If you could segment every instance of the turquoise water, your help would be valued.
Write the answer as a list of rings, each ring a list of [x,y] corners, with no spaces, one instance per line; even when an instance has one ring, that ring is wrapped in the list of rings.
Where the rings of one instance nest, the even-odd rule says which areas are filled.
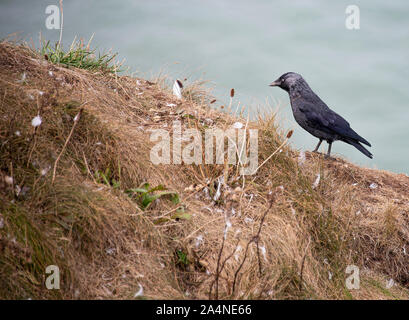
[[[235,88],[235,99],[248,107],[250,114],[255,115],[256,104],[264,104],[267,98],[270,103],[280,105],[278,110],[284,129],[294,128],[293,147],[312,151],[317,141],[294,122],[286,93],[278,88],[271,88],[267,85],[284,72],[294,71],[303,75],[313,89],[329,106],[348,120],[356,131],[372,143],[373,160],[368,159],[353,147],[339,142],[334,144],[333,152],[344,156],[357,164],[409,174],[409,3],[405,1],[306,1],[212,1],[152,1],[64,0],[64,44],[69,45],[75,36],[88,39],[95,33],[93,44],[102,50],[113,48],[137,76],[149,76],[162,70],[174,77],[191,80],[201,78],[210,80],[220,104],[227,103],[230,88]],[[17,31],[22,39],[38,41],[39,32],[47,39],[58,40],[60,31],[45,29],[45,7],[50,4],[59,4],[54,0],[2,0],[0,4],[0,38]],[[360,7],[360,30],[348,30],[345,26],[345,9],[350,3]]]

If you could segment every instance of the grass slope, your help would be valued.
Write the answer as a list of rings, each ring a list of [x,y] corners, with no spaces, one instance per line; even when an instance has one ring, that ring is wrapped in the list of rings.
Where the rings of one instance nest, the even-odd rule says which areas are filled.
[[[3,41],[0,45],[0,299],[133,299],[409,299],[409,180],[408,176],[358,167],[342,159],[324,160],[321,155],[306,152],[305,159],[286,144],[287,138],[279,129],[273,111],[264,114],[247,126],[259,130],[259,164],[276,152],[259,170],[256,175],[242,178],[234,165],[153,165],[150,160],[150,129],[171,129],[174,120],[181,121],[183,128],[230,128],[235,121],[247,122],[226,108],[224,112],[209,107],[211,98],[196,83],[184,88],[182,100],[177,100],[160,80],[151,81],[116,75],[109,56],[94,59],[88,50],[81,59],[72,47],[69,52],[53,54],[49,47],[39,53],[25,46]],[[57,265],[61,272],[61,290],[49,290],[44,286],[47,265]],[[345,268],[351,264],[360,267],[360,290],[347,290]],[[42,124],[34,129],[31,122],[35,116],[41,116]],[[227,218],[232,224],[223,237]],[[221,196],[213,200],[218,188]]]

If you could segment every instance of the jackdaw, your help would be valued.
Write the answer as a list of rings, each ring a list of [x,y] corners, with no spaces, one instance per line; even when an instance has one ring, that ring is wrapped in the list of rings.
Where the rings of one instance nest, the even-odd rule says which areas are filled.
[[[301,75],[293,72],[288,72],[279,77],[276,81],[272,82],[269,86],[278,86],[289,93],[290,101],[294,117],[296,121],[300,126],[311,134],[319,139],[318,144],[313,152],[317,152],[323,140],[327,141],[329,145],[326,158],[330,157],[332,143],[337,140],[345,142],[355,147],[368,157],[372,159],[372,154],[360,143],[371,146],[369,142],[359,135],[351,128],[349,123],[342,117],[333,111],[315,94]]]

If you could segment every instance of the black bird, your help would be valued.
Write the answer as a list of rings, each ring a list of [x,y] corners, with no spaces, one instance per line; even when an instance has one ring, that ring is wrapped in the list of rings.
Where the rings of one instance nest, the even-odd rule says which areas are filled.
[[[294,117],[296,121],[300,126],[311,134],[320,139],[318,144],[313,152],[317,152],[323,140],[327,141],[329,145],[326,157],[330,157],[332,142],[339,140],[352,145],[368,157],[372,159],[372,154],[360,143],[371,146],[369,142],[359,135],[351,128],[349,123],[342,117],[333,111],[315,94],[301,75],[293,72],[288,72],[279,77],[276,81],[272,82],[269,86],[277,86],[288,92]]]

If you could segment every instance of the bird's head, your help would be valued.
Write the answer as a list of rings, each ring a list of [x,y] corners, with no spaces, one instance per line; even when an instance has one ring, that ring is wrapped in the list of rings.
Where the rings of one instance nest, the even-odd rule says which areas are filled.
[[[279,78],[270,84],[270,86],[277,86],[288,92],[293,85],[294,85],[301,80],[302,82],[303,78],[299,74],[292,72],[287,72],[279,77]]]

